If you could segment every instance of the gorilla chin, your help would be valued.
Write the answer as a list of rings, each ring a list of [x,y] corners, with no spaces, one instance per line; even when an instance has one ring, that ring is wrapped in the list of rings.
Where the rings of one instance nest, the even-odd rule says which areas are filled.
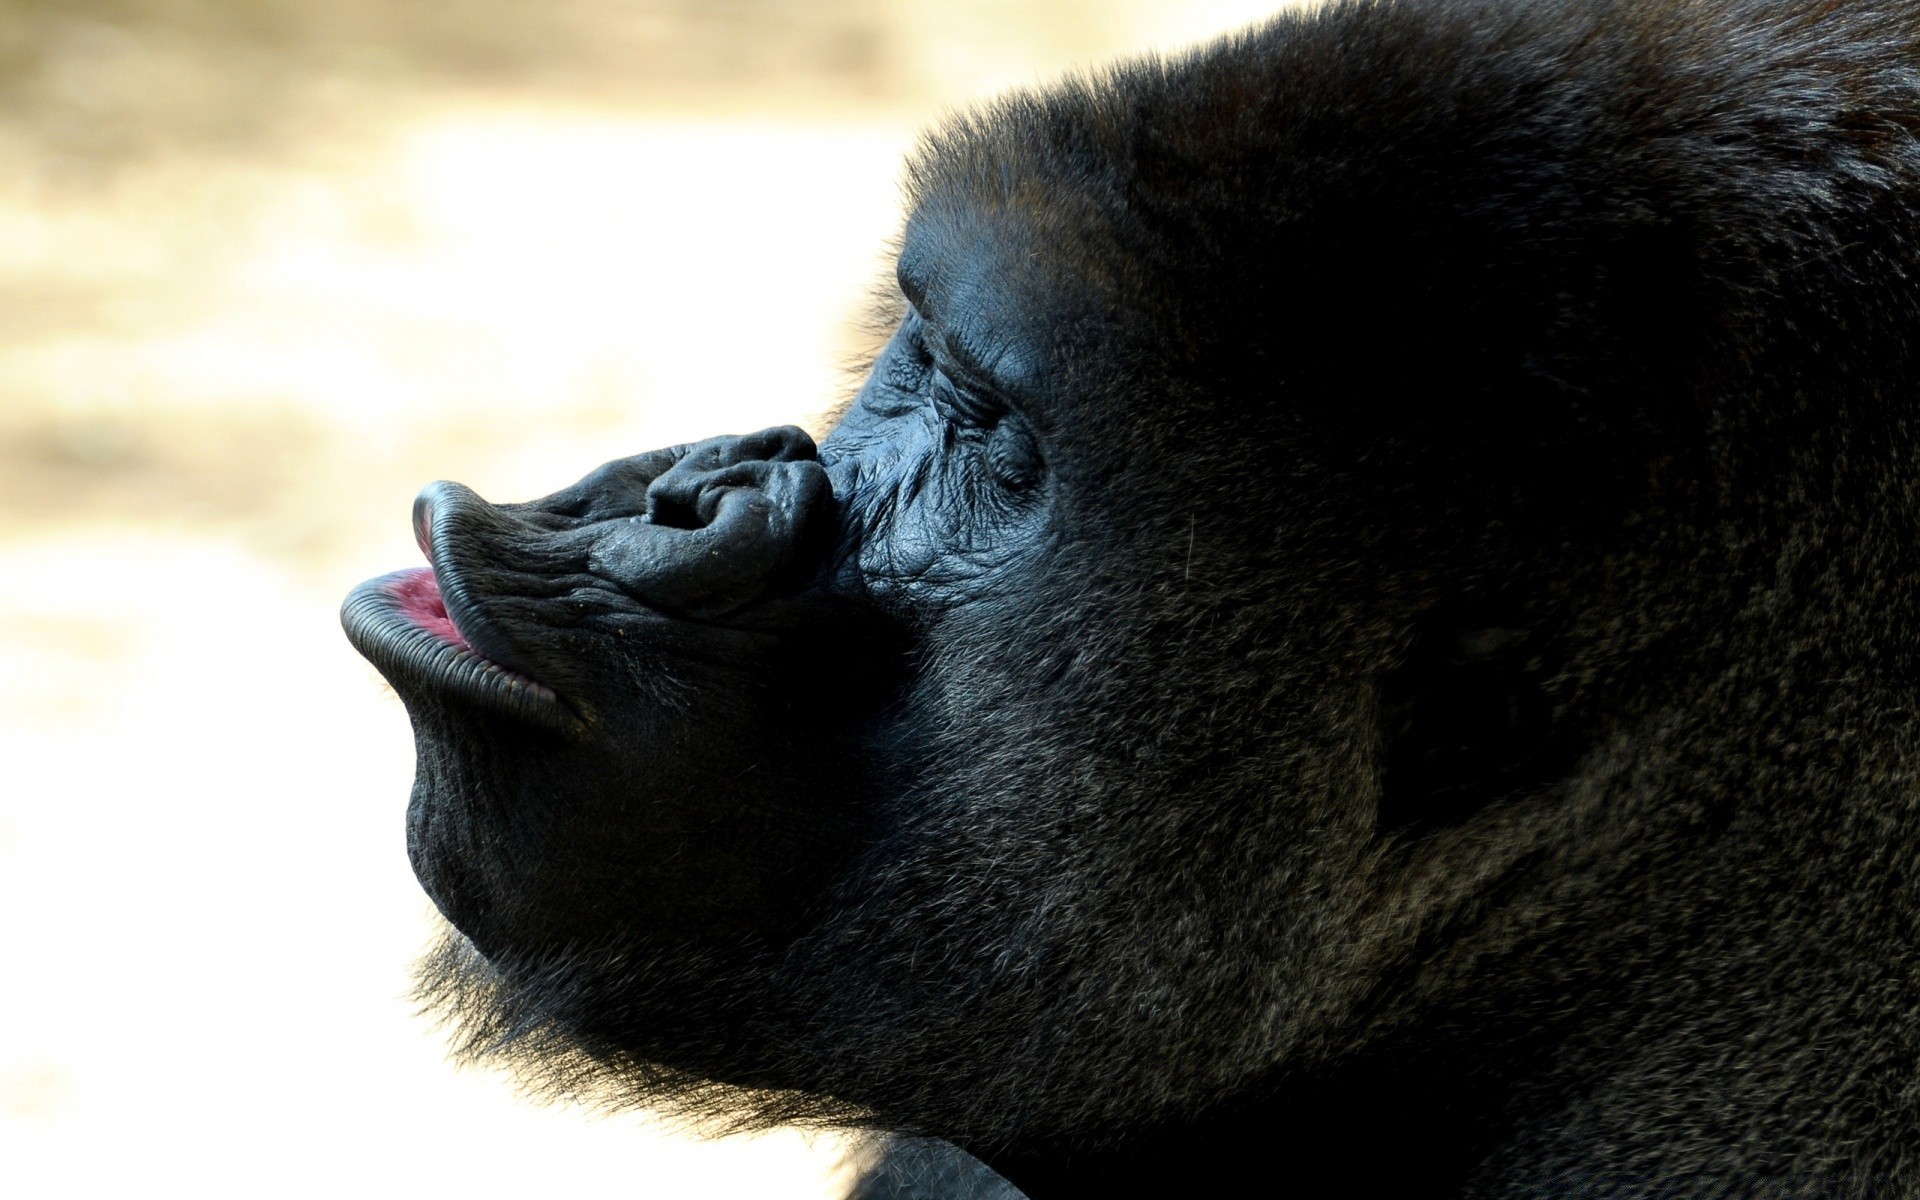
[[[1306,1164],[1357,1192],[1417,1196],[1905,1194],[1920,1190],[1915,861],[1919,861],[1920,364],[1920,6],[1787,0],[1363,0],[1292,14],[1209,47],[1007,99],[932,135],[913,164],[891,339],[821,445],[794,428],[717,438],[614,461],[542,501],[496,505],[450,482],[422,492],[413,525],[429,565],[362,584],[345,603],[346,631],[406,702],[419,751],[407,836],[419,881],[458,933],[422,967],[422,996],[455,1024],[462,1053],[515,1063],[538,1087],[714,1113],[738,1125],[799,1118],[951,1140],[1039,1199],[1136,1193],[1225,1194]]]

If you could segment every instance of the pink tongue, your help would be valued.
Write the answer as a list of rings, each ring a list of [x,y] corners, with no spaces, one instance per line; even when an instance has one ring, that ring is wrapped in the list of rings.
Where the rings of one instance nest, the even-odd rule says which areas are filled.
[[[471,649],[470,645],[451,620],[444,603],[435,574],[431,568],[417,568],[406,572],[393,586],[392,593],[404,613],[420,627],[460,647]]]

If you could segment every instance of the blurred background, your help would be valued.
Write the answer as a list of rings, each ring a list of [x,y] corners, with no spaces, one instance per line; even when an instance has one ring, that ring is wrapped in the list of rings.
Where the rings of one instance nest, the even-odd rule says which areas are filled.
[[[401,818],[413,764],[404,710],[338,632],[336,605],[353,582],[418,561],[407,512],[422,482],[454,477],[493,499],[526,499],[570,482],[598,462],[674,441],[792,421],[811,426],[847,389],[863,347],[856,321],[898,219],[898,169],[918,130],[976,99],[1140,49],[1181,47],[1266,15],[1279,0],[0,0],[0,722],[0,1195],[580,1195],[834,1197],[848,1184],[844,1144],[825,1134],[703,1139],[641,1115],[607,1117],[528,1104],[503,1079],[449,1067],[440,1041],[403,998],[432,916],[405,863]]]

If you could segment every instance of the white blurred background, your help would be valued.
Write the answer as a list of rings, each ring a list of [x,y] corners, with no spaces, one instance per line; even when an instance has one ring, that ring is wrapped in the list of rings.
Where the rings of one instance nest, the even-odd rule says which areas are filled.
[[[706,1140],[641,1117],[532,1106],[499,1077],[455,1071],[403,997],[431,915],[405,863],[402,826],[412,749],[403,709],[337,630],[338,600],[359,579],[417,561],[407,511],[425,480],[454,477],[499,500],[545,494],[606,459],[671,442],[791,420],[810,425],[849,388],[858,314],[898,220],[897,170],[917,131],[971,100],[1140,49],[1185,45],[1266,15],[1277,0],[0,0],[0,650],[0,1196],[541,1195],[832,1197],[847,1184],[842,1143],[821,1134]]]

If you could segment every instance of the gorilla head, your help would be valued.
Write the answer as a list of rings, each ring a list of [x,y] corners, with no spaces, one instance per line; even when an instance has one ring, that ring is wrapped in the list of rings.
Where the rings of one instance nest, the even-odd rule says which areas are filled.
[[[1914,329],[1920,329],[1920,9],[1753,0],[1342,3],[1203,50],[1003,102],[932,137],[913,167],[896,332],[826,441],[779,429],[624,458],[540,502],[497,506],[452,483],[428,487],[413,515],[430,566],[366,583],[346,603],[347,631],[407,702],[420,748],[408,843],[419,879],[460,934],[427,964],[426,994],[461,1023],[468,1052],[511,1057],[554,1082],[761,1118],[862,1122],[956,1139],[1041,1197],[1164,1177],[1192,1190],[1257,1160],[1335,1156],[1349,1178],[1396,1177],[1422,1192],[1693,1191],[1914,1183],[1920,1152],[1915,801],[1920,801]]]

